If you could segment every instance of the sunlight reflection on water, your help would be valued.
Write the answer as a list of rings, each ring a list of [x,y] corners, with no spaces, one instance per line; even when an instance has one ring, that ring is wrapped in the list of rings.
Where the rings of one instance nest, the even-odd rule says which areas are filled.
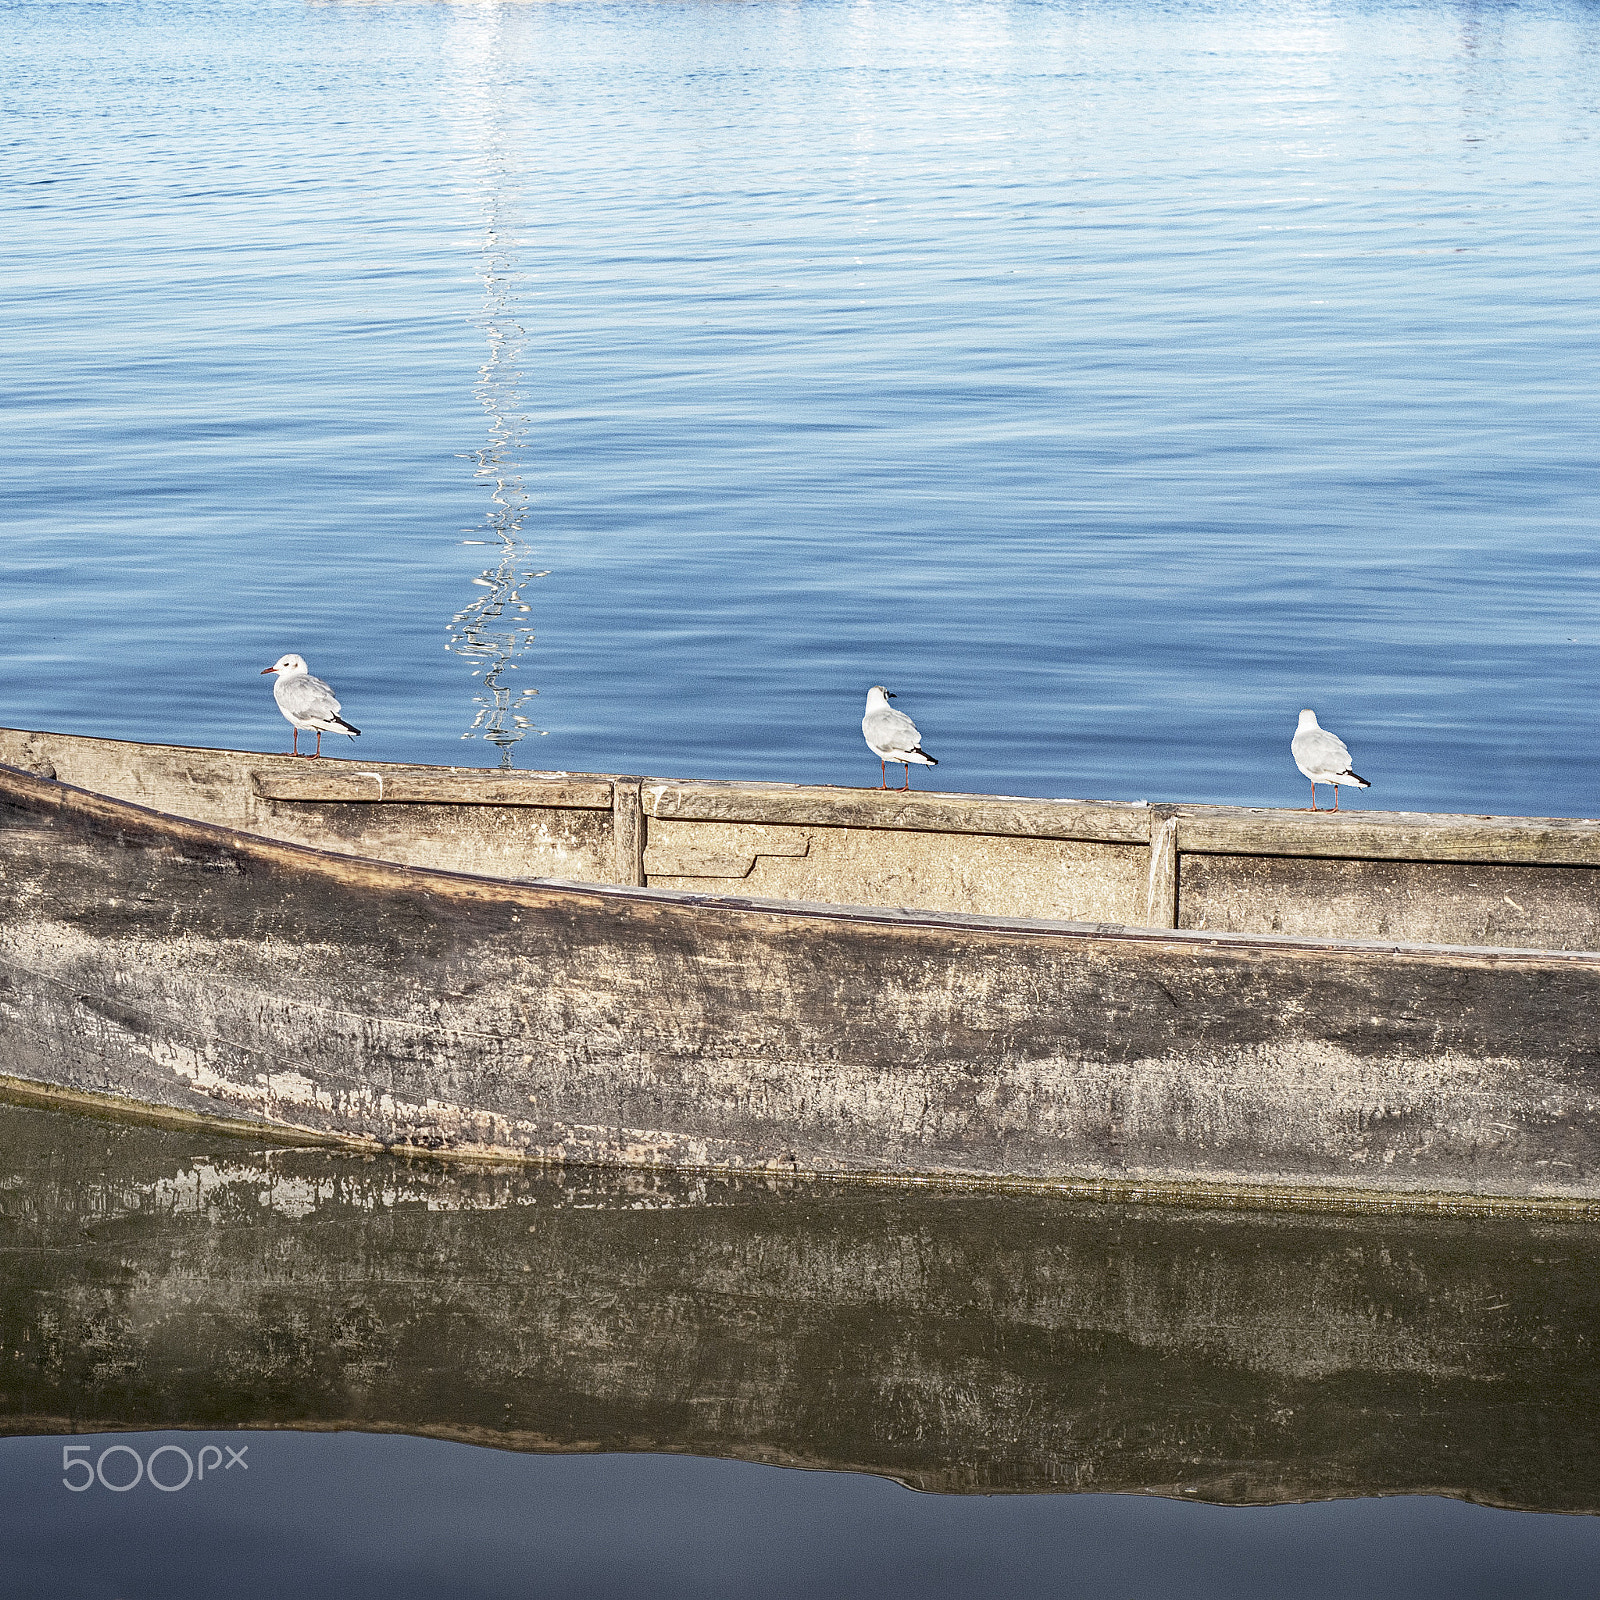
[[[483,591],[452,617],[449,649],[474,662],[473,675],[483,682],[474,699],[475,716],[463,739],[483,738],[498,748],[501,767],[511,767],[514,748],[535,727],[523,710],[539,690],[515,678],[536,636],[525,586],[548,573],[534,571],[532,548],[524,534],[531,501],[524,480],[529,423],[522,363],[528,340],[521,304],[525,279],[518,260],[520,218],[520,163],[500,108],[506,86],[490,84],[486,103],[466,112],[481,137],[483,240],[479,273],[485,299],[477,323],[488,343],[488,358],[479,369],[474,391],[490,427],[486,446],[472,453],[476,479],[491,487],[491,504],[479,529],[464,544],[499,546],[499,561],[471,581]],[[500,20],[491,13],[485,17],[486,53],[492,59],[499,50]]]

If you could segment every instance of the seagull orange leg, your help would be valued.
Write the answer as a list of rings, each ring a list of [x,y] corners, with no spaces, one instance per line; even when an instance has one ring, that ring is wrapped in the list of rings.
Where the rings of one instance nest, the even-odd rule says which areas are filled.
[[[1310,809],[1314,812],[1317,810],[1316,797],[1316,785],[1314,779],[1312,782],[1312,801]]]
[[[291,754],[298,756],[298,728],[292,726],[293,737]]]
[[[881,758],[880,763],[881,779],[880,788],[887,789],[886,774],[886,761]]]
[[[1339,787],[1337,783],[1334,784],[1335,792],[1335,804],[1334,809],[1336,813],[1339,808]]]
[[[313,753],[313,758],[320,757],[320,745],[321,731],[319,728],[316,732],[316,747]]]
[[[909,763],[904,763],[905,781],[902,786],[902,792],[909,790]]]

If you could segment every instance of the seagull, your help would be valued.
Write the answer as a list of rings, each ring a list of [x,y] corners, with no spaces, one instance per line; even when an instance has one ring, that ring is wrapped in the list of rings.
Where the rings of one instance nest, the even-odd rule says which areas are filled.
[[[1298,727],[1291,744],[1291,751],[1297,767],[1312,783],[1312,811],[1316,810],[1316,784],[1329,783],[1335,787],[1334,811],[1338,811],[1338,784],[1352,784],[1364,789],[1370,786],[1369,782],[1352,771],[1350,751],[1338,737],[1320,727],[1314,711],[1307,709],[1300,711]]]
[[[869,748],[880,757],[881,787],[886,789],[886,762],[892,760],[905,766],[905,782],[901,788],[909,790],[909,763],[937,766],[937,761],[920,747],[918,729],[909,717],[889,706],[888,701],[896,697],[881,686],[873,686],[867,693],[865,713],[862,722],[862,731]]]
[[[305,660],[292,652],[281,657],[276,664],[262,670],[262,675],[278,674],[273,690],[278,708],[294,729],[292,754],[298,755],[298,733],[303,730],[316,732],[316,749],[308,758],[320,756],[320,739],[324,732],[342,732],[353,738],[361,732],[339,716],[340,703],[327,683],[310,675]]]

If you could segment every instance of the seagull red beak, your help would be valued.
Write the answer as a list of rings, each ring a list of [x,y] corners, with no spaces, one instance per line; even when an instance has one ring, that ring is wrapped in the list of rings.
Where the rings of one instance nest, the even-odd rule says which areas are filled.
[[[266,675],[276,673],[278,670],[276,666],[272,666],[262,670],[261,675]]]

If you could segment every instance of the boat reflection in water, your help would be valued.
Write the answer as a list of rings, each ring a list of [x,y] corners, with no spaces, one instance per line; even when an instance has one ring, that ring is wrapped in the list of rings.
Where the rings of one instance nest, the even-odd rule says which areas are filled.
[[[252,1146],[217,1135],[106,1123],[28,1107],[0,1106],[0,1193],[4,1204],[3,1403],[5,1432],[31,1435],[125,1429],[295,1427],[396,1431],[517,1450],[674,1452],[871,1471],[929,1491],[1137,1491],[1238,1504],[1424,1491],[1547,1511],[1600,1510],[1600,1227],[1582,1223],[1192,1211],[864,1184],[456,1166]]]

